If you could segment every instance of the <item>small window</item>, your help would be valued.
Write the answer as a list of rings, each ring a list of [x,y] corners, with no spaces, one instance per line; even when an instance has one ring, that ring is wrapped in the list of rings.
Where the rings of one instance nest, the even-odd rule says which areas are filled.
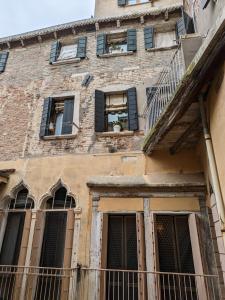
[[[74,97],[69,97],[67,98],[49,98],[45,99],[43,108],[42,119],[40,129],[40,137],[49,136],[58,136],[68,134],[73,134],[73,127],[75,124],[73,120],[74,116]]]
[[[173,46],[177,44],[175,32],[175,29],[174,31],[164,32],[155,32],[155,38],[154,36],[155,42],[155,48],[164,48]]]
[[[127,95],[124,91],[123,93],[117,94],[112,94],[106,95],[105,117],[105,131],[115,131],[114,126],[116,125],[120,126],[120,130],[128,130],[128,114],[127,99]]]
[[[126,32],[122,32],[122,33],[115,34],[111,34],[107,35],[106,40],[107,46],[106,48],[108,53],[122,53],[127,52],[127,34]]]
[[[71,59],[76,58],[77,54],[77,49],[78,45],[76,44],[72,44],[74,45],[66,45],[61,47],[60,53],[58,59],[58,60]]]

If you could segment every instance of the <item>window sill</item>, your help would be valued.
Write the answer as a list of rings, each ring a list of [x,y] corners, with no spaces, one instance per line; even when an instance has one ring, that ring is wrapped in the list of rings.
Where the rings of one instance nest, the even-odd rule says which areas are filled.
[[[152,1],[150,0],[149,1],[137,3],[131,4],[126,4],[125,7],[139,6],[142,5],[151,3],[152,5]]]
[[[132,51],[126,51],[128,52],[114,53],[107,53],[99,55],[97,56],[100,58],[106,58],[115,57],[124,56],[133,55],[134,52]]]
[[[73,58],[75,59],[70,59],[60,60],[52,63],[52,65],[62,65],[66,64],[79,63],[81,60],[81,58]]]
[[[129,131],[115,132],[111,131],[109,132],[98,132],[97,131],[96,136],[103,137],[117,137],[132,136],[134,135],[134,131]]]
[[[174,49],[178,48],[178,45],[171,45],[173,46],[162,47],[156,48],[146,49],[147,52],[151,52],[162,51]]]
[[[73,139],[78,135],[74,134],[67,134],[63,135],[55,135],[45,136],[41,139],[46,140],[56,140],[69,139]]]

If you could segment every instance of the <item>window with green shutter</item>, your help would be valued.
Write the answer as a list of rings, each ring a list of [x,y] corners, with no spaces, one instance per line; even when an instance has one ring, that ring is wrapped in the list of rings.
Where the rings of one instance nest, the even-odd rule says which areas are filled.
[[[193,19],[186,13],[183,10],[182,12],[182,16],[181,18],[177,20],[176,25],[176,35],[178,41],[182,35],[194,33],[195,32],[194,27]]]
[[[1,53],[0,51],[0,73],[3,73],[5,70],[9,54],[10,53],[6,51],[2,51]]]

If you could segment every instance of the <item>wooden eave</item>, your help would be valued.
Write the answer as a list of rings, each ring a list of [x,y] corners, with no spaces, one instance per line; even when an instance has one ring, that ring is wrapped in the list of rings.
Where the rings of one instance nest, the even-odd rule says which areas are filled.
[[[52,38],[58,39],[62,35],[70,33],[77,34],[78,32],[93,31],[103,28],[107,26],[112,26],[114,23],[116,28],[120,24],[125,23],[128,21],[133,21],[142,22],[147,18],[152,18],[161,17],[165,18],[165,14],[170,16],[172,13],[181,12],[183,5],[171,5],[165,8],[152,8],[144,12],[138,13],[125,14],[120,16],[110,16],[102,18],[93,18],[85,19],[67,23],[49,27],[24,33],[6,37],[0,39],[0,49],[11,48],[15,46],[23,46],[32,43],[36,43],[41,42],[43,39]]]
[[[155,150],[168,149],[171,153],[175,153],[183,148],[191,148],[197,144],[201,135],[201,123],[198,102],[198,96],[204,86],[212,80],[219,63],[225,59],[225,11],[217,21],[214,27],[212,28],[204,42],[198,51],[192,62],[187,69],[185,74],[180,84],[177,88],[172,98],[168,104],[154,127],[150,130],[146,136],[143,147],[144,152],[149,155]]]
[[[5,169],[1,170],[0,168],[0,184],[2,183],[6,184],[8,182],[10,175],[11,174],[15,172],[15,169]]]

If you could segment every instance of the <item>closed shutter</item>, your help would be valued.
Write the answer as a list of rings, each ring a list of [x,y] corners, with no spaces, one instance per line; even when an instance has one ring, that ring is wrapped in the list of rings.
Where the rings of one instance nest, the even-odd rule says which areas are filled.
[[[136,51],[137,49],[137,44],[136,29],[128,29],[127,32],[127,51]]]
[[[49,61],[51,65],[54,62],[56,62],[58,57],[60,53],[61,43],[58,41],[54,41],[56,42],[53,42],[51,46],[50,59]]]
[[[65,240],[66,229],[67,213],[65,212],[47,212],[46,214],[45,227],[42,247],[41,258],[40,267],[56,267],[61,268],[63,265],[64,250]]]
[[[210,1],[211,0],[201,0],[201,3],[202,9],[205,9],[208,5]]]
[[[0,265],[17,265],[20,252],[20,249],[22,238],[24,224],[25,214],[24,212],[14,212],[8,214],[7,223],[1,251],[0,256]]]
[[[48,135],[48,129],[50,120],[50,116],[51,112],[52,104],[53,101],[51,97],[47,98],[44,101],[42,116],[40,128],[40,132],[39,136],[42,137]]]
[[[104,34],[99,34],[97,37],[97,45],[96,52],[97,56],[101,55],[105,53],[106,53],[106,35]]]
[[[181,35],[185,35],[186,33],[186,29],[184,19],[183,17],[179,19],[176,23],[176,32],[177,40],[179,40]]]
[[[134,87],[127,90],[127,96],[128,112],[128,116],[129,130],[136,131],[134,130],[138,130],[138,119],[137,102],[137,97],[136,88]]]
[[[68,99],[64,101],[64,106],[63,119],[62,130],[62,134],[71,134],[72,132],[73,123],[74,107],[74,99]]]
[[[77,55],[78,58],[85,58],[86,56],[86,49],[87,41],[87,37],[82,37],[78,39]]]
[[[145,27],[144,30],[144,35],[145,45],[145,49],[149,49],[154,48],[154,27]]]
[[[105,96],[104,92],[97,90],[95,92],[95,131],[98,132],[104,132],[105,128]]]
[[[0,73],[4,72],[6,65],[9,53],[4,51],[5,52],[1,52],[0,55]]]
[[[125,268],[129,270],[136,270],[138,269],[137,244],[136,224],[136,217],[134,216],[126,216],[125,219],[125,244],[125,251],[127,251],[127,257],[125,257]]]
[[[118,0],[118,6],[122,6],[126,5],[126,0]]]

